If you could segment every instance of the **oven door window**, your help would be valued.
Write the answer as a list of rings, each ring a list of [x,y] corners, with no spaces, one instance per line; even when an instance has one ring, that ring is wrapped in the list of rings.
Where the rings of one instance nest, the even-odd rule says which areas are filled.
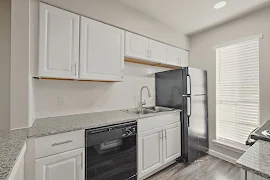
[[[128,179],[133,176],[136,175],[137,171],[136,152],[136,135],[124,138],[107,141],[86,148],[87,154],[87,180],[124,180]]]

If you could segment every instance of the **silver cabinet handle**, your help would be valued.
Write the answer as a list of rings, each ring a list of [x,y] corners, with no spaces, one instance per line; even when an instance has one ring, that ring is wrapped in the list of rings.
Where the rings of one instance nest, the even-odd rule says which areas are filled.
[[[83,169],[83,161],[84,163],[83,158],[83,151],[81,154],[81,169]]]
[[[75,71],[75,76],[77,76],[77,65],[76,61],[74,65]]]
[[[52,144],[52,146],[56,146],[64,144],[67,144],[73,142],[72,140],[69,140],[65,141],[57,143]]]
[[[146,50],[146,57],[149,57],[149,50]]]
[[[160,139],[163,139],[163,131],[160,131]]]
[[[178,64],[181,65],[181,59],[182,58],[178,57]]]
[[[165,135],[164,136],[166,140],[167,138],[167,129],[165,129]]]

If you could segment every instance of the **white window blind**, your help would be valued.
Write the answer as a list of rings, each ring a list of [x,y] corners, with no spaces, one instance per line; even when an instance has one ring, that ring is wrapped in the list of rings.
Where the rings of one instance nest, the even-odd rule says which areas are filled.
[[[259,38],[254,39],[227,46],[216,49],[216,117],[217,139],[226,140],[236,143],[244,144],[251,131],[258,127],[259,123]]]

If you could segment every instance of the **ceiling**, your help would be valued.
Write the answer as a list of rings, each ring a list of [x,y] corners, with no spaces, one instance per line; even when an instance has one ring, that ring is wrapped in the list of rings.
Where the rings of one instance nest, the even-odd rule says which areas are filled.
[[[168,26],[173,29],[189,35],[206,29],[225,22],[259,9],[266,6],[270,5],[270,0],[227,0],[227,6],[221,9],[217,10],[212,7],[221,0],[117,0],[117,1],[150,18],[160,22]]]

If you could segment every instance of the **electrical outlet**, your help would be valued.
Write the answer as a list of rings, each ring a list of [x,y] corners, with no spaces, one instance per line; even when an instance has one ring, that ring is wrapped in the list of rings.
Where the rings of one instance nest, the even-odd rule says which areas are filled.
[[[66,96],[58,96],[58,106],[62,106],[66,105]]]

